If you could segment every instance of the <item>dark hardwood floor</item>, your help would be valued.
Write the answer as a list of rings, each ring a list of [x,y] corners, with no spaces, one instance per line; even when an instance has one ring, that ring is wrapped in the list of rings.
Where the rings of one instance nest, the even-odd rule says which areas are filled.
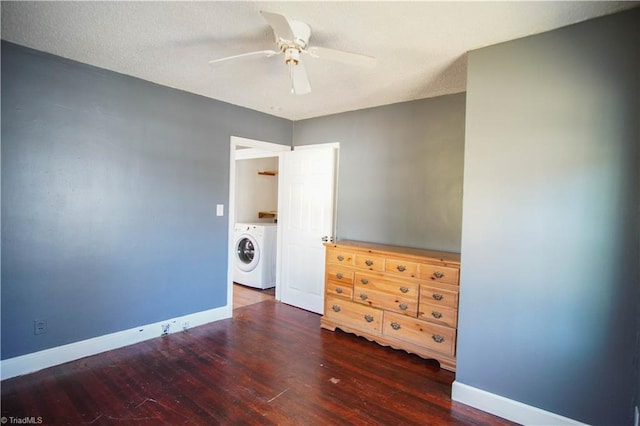
[[[454,374],[438,368],[437,363],[375,344],[349,334],[319,329],[319,316],[272,300],[268,300],[236,309],[232,318],[79,360],[2,382],[2,417],[42,417],[42,424],[93,425],[131,424],[142,425],[248,425],[252,424],[301,425],[354,424],[359,425],[506,425],[512,423],[450,400],[450,392]]]

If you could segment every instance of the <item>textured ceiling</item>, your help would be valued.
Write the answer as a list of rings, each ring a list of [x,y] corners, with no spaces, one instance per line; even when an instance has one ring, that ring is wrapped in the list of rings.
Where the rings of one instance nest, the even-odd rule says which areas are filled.
[[[27,2],[2,2],[2,38],[15,43],[153,82],[289,119],[297,120],[370,107],[464,91],[466,80],[466,51],[549,30],[637,6],[639,2],[329,2]],[[378,65],[371,69],[304,56],[313,93],[300,96],[290,94],[288,74],[281,56],[244,58],[236,61],[209,65],[208,60],[252,51],[274,48],[272,31],[260,14],[260,10],[275,12],[308,23],[313,31],[309,44],[376,56]]]

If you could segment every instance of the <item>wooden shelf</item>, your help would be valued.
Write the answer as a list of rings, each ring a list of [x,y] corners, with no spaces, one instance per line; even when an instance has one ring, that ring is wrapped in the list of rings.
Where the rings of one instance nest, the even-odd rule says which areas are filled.
[[[261,218],[273,218],[277,216],[277,211],[261,211],[259,212],[258,213],[258,217]]]
[[[276,176],[279,173],[276,171],[258,171],[258,175]]]

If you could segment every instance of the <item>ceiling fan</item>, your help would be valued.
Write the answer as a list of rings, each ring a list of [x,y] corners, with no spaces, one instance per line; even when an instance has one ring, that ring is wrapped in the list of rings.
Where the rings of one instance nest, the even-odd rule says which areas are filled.
[[[291,20],[282,15],[265,11],[261,11],[262,16],[272,28],[277,46],[276,50],[265,50],[257,51],[211,60],[210,64],[251,56],[260,56],[269,57],[284,54],[284,62],[288,67],[292,93],[299,95],[310,93],[311,89],[307,73],[302,60],[302,54],[306,54],[312,57],[331,60],[368,67],[374,66],[376,61],[374,57],[322,47],[309,47],[308,44],[312,29],[306,23],[295,20]]]

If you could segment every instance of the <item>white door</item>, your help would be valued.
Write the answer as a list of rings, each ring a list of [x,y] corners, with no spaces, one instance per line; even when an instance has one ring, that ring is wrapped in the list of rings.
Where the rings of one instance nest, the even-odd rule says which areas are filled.
[[[333,236],[334,224],[335,178],[337,151],[337,144],[328,144],[299,147],[290,152],[284,153],[280,198],[279,219],[281,238],[279,259],[280,271],[280,298],[282,302],[317,313],[323,313],[324,295],[324,273],[325,251],[322,238]]]

